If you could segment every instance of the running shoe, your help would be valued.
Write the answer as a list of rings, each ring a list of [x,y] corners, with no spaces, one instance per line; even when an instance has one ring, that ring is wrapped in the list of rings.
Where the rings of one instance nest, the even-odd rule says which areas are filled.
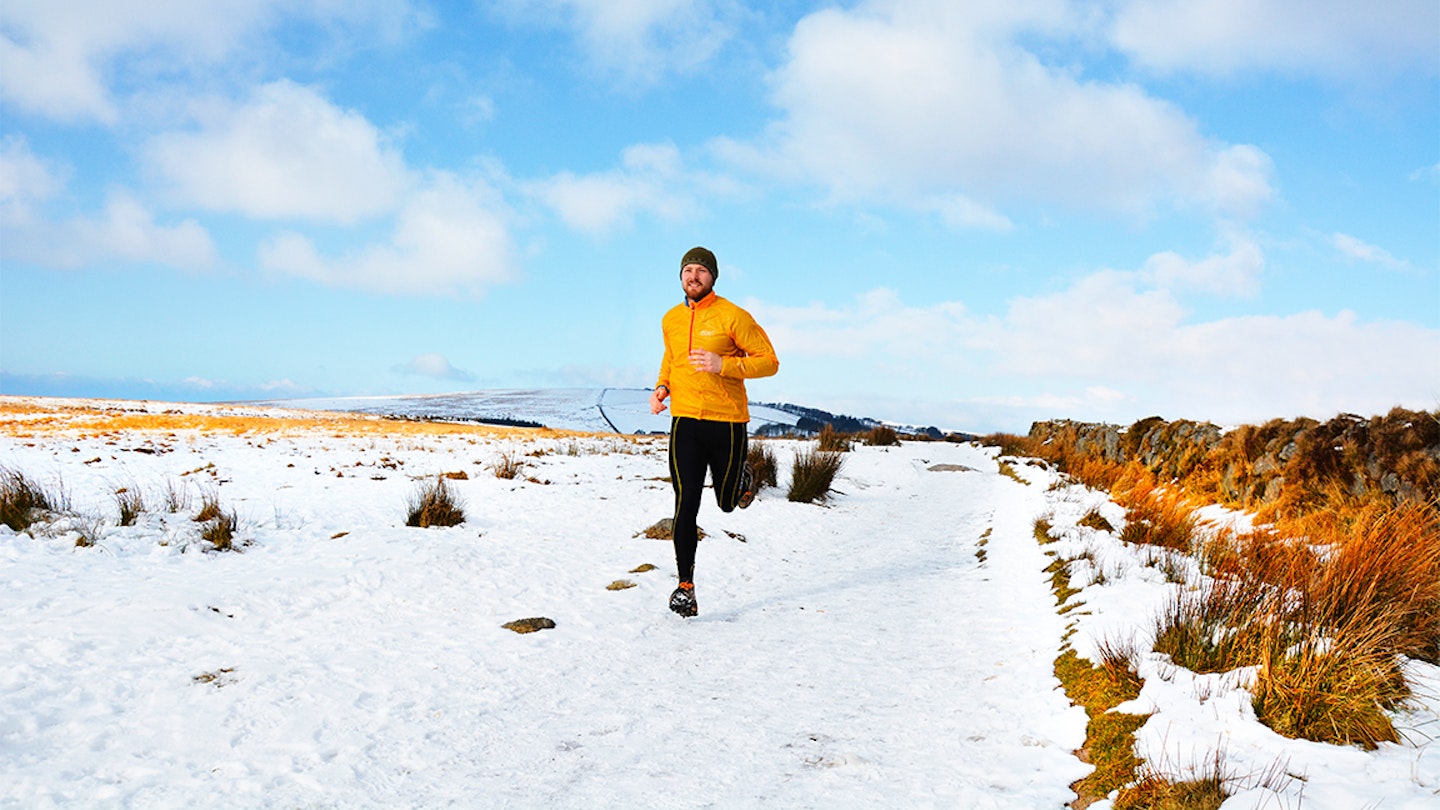
[[[684,617],[692,617],[697,615],[698,608],[694,593],[694,584],[689,582],[681,582],[670,597],[669,606],[672,611]]]
[[[754,484],[754,477],[749,464],[743,465],[739,486],[740,494],[737,500],[737,506],[742,509],[748,508],[754,502],[756,494],[756,488]]]

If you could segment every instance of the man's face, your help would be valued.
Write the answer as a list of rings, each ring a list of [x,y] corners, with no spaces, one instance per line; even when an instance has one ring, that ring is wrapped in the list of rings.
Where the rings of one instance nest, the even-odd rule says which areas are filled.
[[[687,297],[693,301],[700,301],[713,290],[714,277],[709,269],[703,265],[692,263],[684,266],[681,271],[682,287]]]

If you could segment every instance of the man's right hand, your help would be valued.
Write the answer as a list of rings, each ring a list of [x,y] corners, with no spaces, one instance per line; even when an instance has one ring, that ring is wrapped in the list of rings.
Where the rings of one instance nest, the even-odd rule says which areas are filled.
[[[657,388],[652,391],[650,399],[650,407],[651,413],[657,415],[666,409],[664,401],[666,396],[668,395],[668,391],[662,395],[662,388]]]

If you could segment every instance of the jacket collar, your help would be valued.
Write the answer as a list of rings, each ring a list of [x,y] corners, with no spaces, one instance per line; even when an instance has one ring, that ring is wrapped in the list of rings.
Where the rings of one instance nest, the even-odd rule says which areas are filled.
[[[703,298],[697,302],[692,302],[687,296],[684,300],[685,305],[691,309],[702,309],[710,306],[720,297],[712,290]]]

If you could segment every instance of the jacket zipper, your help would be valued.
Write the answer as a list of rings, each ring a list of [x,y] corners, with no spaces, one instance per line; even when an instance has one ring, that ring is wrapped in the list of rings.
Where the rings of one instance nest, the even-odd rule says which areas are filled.
[[[693,301],[690,305],[690,319],[689,332],[687,340],[687,363],[690,350],[693,351],[693,336],[695,320],[696,307]]]

